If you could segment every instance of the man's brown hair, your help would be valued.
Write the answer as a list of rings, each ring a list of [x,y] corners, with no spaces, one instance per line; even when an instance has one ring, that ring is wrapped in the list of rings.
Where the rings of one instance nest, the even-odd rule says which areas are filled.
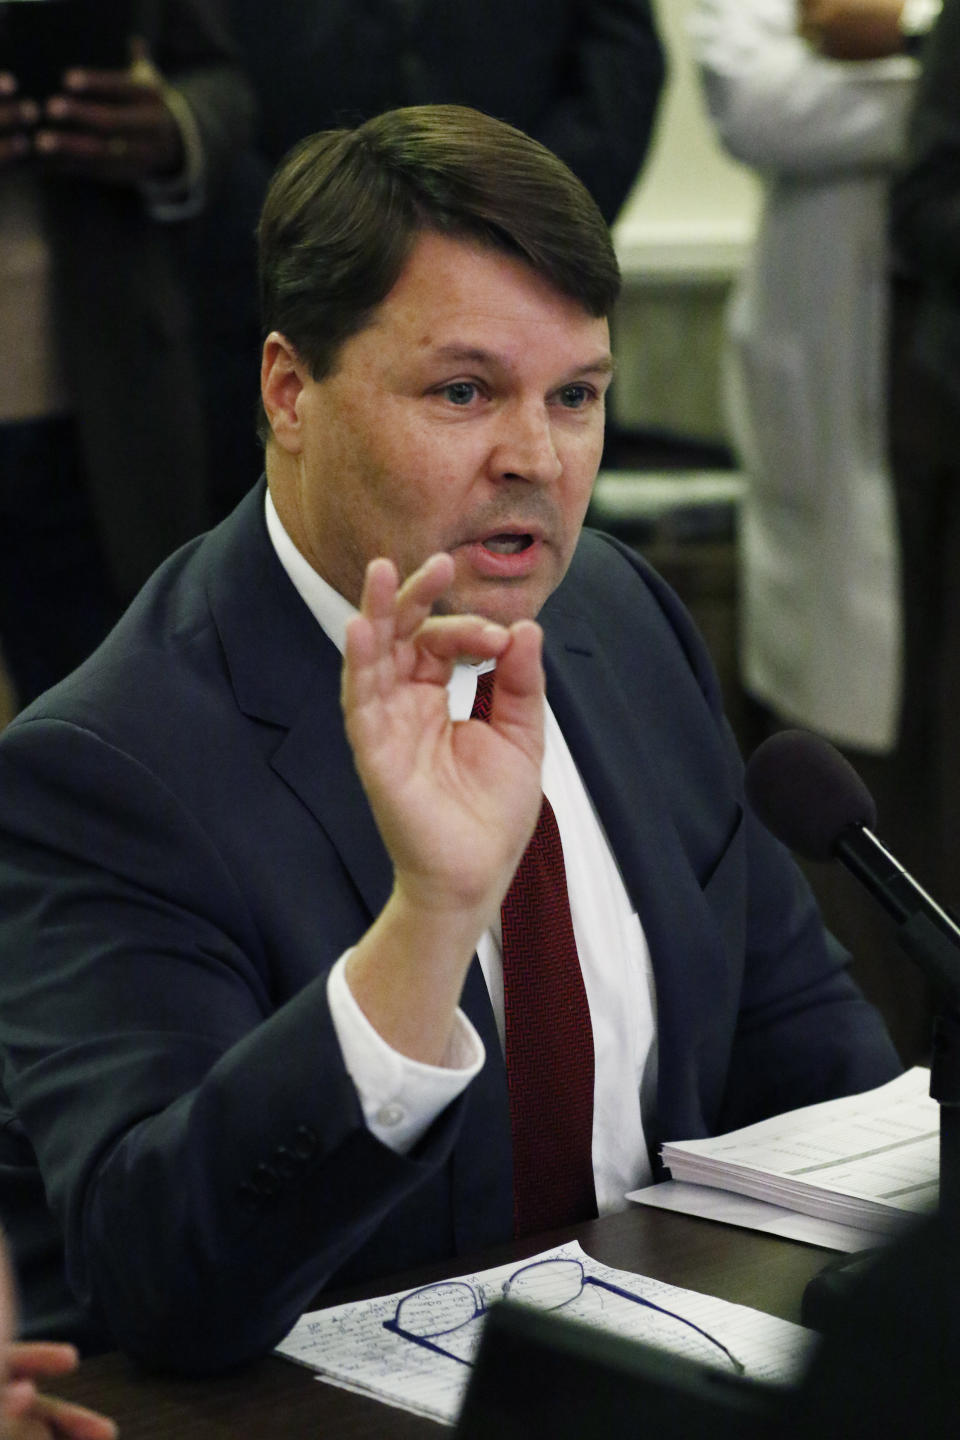
[[[262,333],[279,330],[297,350],[316,380],[333,372],[342,343],[367,325],[399,278],[419,234],[433,231],[485,244],[524,260],[535,273],[594,316],[608,316],[619,293],[620,273],[606,222],[586,188],[553,153],[515,128],[467,107],[436,105],[401,108],[380,115],[355,128],[326,131],[304,139],[288,155],[270,184],[258,228]]]

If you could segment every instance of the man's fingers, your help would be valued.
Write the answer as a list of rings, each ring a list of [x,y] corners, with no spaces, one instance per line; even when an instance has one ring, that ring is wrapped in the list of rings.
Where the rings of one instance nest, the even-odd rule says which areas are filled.
[[[452,557],[442,551],[431,556],[403,583],[398,593],[395,613],[398,638],[406,638],[413,634],[426,618],[430,615],[437,600],[448,588],[453,579],[454,567]]]
[[[342,671],[341,700],[346,709],[364,705],[380,688],[382,663],[390,657],[393,644],[393,616],[399,581],[395,565],[389,559],[381,557],[370,562],[366,569],[359,613],[347,624],[345,639],[345,664]]]
[[[69,1373],[77,1367],[79,1359],[76,1347],[66,1343],[39,1341],[20,1341],[10,1345],[8,1353],[8,1373],[15,1378],[29,1377],[34,1378]]]
[[[359,609],[365,619],[375,622],[391,618],[399,585],[399,580],[396,568],[392,561],[384,557],[380,557],[367,564]]]
[[[25,1386],[21,1395],[11,1394],[12,1403],[5,1406],[7,1420],[14,1421],[12,1434],[55,1436],[60,1440],[115,1440],[119,1430],[112,1420],[83,1406],[39,1393],[31,1395]],[[19,1382],[15,1382],[10,1391],[15,1392]]]
[[[28,128],[37,121],[40,112],[36,102],[0,92],[0,123],[5,129],[22,128]]]
[[[446,683],[454,663],[462,659],[498,661],[491,702],[490,721],[494,726],[507,728],[515,724],[528,725],[532,706],[539,714],[544,692],[544,678],[542,662],[542,630],[535,621],[518,621],[508,628],[477,616],[431,617],[421,625],[416,638],[418,655],[412,679]]]
[[[16,83],[11,76],[0,75],[0,82],[6,79],[8,84],[0,89],[0,165],[27,155],[31,148],[30,130],[39,117],[39,109],[32,100],[23,100],[15,97]]]
[[[37,1391],[33,1380],[12,1378],[5,1384],[0,1402],[0,1432],[5,1438],[9,1431],[3,1427],[3,1421],[16,1420],[30,1413],[37,1401]]]
[[[402,679],[417,683],[446,684],[455,663],[462,659],[483,660],[498,659],[510,644],[510,632],[504,627],[478,616],[428,617],[418,628],[410,642],[414,648],[412,663],[405,667]],[[381,691],[383,682],[396,674],[391,666],[389,677],[378,670],[379,661],[386,658],[374,625],[364,616],[354,618],[347,627],[347,661],[344,693],[355,705]]]
[[[453,562],[451,557],[443,552],[431,556],[400,585],[397,568],[388,558],[380,557],[370,562],[367,567],[360,607],[361,613],[371,620],[390,619],[399,637],[410,635],[431,611],[434,604],[448,587],[453,577]]]
[[[36,133],[34,145],[39,154],[68,162],[73,161],[88,164],[92,162],[113,163],[121,161],[137,163],[151,148],[147,143],[139,140],[132,141],[120,134],[111,136],[87,131],[76,131],[49,129],[42,129]]]
[[[418,628],[414,637],[417,653],[413,675],[414,679],[433,678],[425,673],[437,661],[447,673],[452,664],[462,659],[482,660],[499,659],[509,644],[510,632],[503,626],[479,616],[468,616],[431,617],[424,620]]]
[[[544,691],[541,655],[542,633],[535,621],[521,621],[508,628],[479,615],[432,615],[433,606],[453,578],[453,562],[449,554],[434,554],[400,586],[395,564],[382,556],[367,566],[359,614],[348,624],[342,691],[343,705],[354,710],[374,698],[391,692],[398,683],[446,685],[455,664],[462,660],[496,660],[499,666],[492,718],[501,725],[526,721],[525,707],[533,699],[539,701]]]
[[[36,152],[65,170],[91,174],[94,178],[119,183],[131,183],[151,175],[175,171],[182,162],[182,139],[178,125],[157,84],[128,79],[110,95],[95,91],[60,93],[49,99],[43,112],[47,122],[35,137]]]
[[[78,128],[101,134],[121,133],[127,136],[142,135],[147,138],[155,131],[174,123],[168,107],[158,93],[142,89],[136,100],[130,103],[112,103],[97,99],[81,100],[61,95],[55,96],[48,101],[45,108],[47,118],[59,123],[67,122]]]
[[[379,658],[394,654],[396,642],[407,641],[414,647],[413,679],[433,678],[432,668],[437,664],[447,667],[461,659],[499,659],[511,644],[515,648],[505,683],[517,692],[539,684],[541,631],[534,622],[519,622],[509,629],[478,615],[434,616],[433,607],[453,579],[454,563],[448,554],[438,553],[430,557],[401,585],[394,562],[381,556],[367,565],[360,607],[361,624],[352,621],[348,629],[348,656],[352,665],[374,665]]]
[[[26,136],[16,134],[8,137],[0,136],[0,166],[23,158],[30,152],[30,142]]]
[[[542,660],[542,630],[535,621],[519,621],[510,627],[508,643],[498,660],[491,700],[490,723],[505,733],[514,732],[514,738],[527,731],[533,718],[539,724],[541,718],[545,684]]]
[[[148,77],[139,67],[129,66],[118,69],[77,68],[66,71],[62,78],[63,93],[73,96],[98,96],[113,102],[135,102],[142,94],[145,89],[155,84],[152,75]]]
[[[509,643],[498,662],[496,682],[493,694],[494,707],[499,699],[526,699],[542,692],[544,680],[542,658],[543,633],[539,624],[531,619],[514,622],[509,631]]]

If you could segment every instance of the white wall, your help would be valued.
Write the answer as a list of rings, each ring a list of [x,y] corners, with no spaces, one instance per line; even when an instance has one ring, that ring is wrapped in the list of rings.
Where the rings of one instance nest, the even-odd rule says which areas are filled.
[[[617,415],[624,423],[711,440],[725,439],[719,376],[724,307],[731,280],[744,260],[754,232],[759,191],[753,174],[726,156],[715,138],[686,42],[685,23],[691,0],[654,0],[658,23],[668,56],[669,74],[653,144],[644,169],[613,230],[626,290],[617,317],[615,339],[619,367],[615,401]]]
[[[727,277],[738,265],[753,233],[758,200],[757,186],[752,173],[726,156],[716,140],[686,43],[685,22],[692,0],[655,0],[654,8],[669,62],[668,84],[660,108],[657,132],[647,162],[614,230],[624,271],[630,276],[660,269],[681,274],[688,269],[701,276],[707,268]]]

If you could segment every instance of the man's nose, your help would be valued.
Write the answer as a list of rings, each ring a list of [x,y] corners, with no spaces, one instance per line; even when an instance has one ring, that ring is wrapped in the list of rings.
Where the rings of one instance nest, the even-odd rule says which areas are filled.
[[[540,485],[554,483],[562,473],[562,462],[558,453],[549,415],[543,405],[517,406],[504,415],[497,442],[491,458],[495,474],[501,479],[517,479]]]

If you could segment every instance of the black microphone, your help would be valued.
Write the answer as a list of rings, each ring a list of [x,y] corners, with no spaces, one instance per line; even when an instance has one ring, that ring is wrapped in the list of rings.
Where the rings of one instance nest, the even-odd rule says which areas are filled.
[[[865,887],[895,921],[898,945],[921,969],[938,992],[939,1005],[933,1033],[930,1093],[940,1106],[940,1211],[960,1223],[960,926],[925,891],[872,833],[877,811],[872,796],[857,772],[830,743],[806,731],[784,731],[760,744],[746,767],[745,788],[750,806],[768,829],[790,849],[811,860],[838,859]]]
[[[809,732],[790,730],[774,734],[760,745],[747,764],[745,779],[746,795],[752,809],[767,828],[790,849],[810,860],[838,859],[880,903],[908,939],[919,928],[924,934],[932,924],[938,937],[945,937],[950,946],[938,943],[935,978],[960,995],[960,927],[875,837],[876,807],[870,792],[854,768],[829,742]],[[920,960],[914,945],[909,946],[914,958]]]

